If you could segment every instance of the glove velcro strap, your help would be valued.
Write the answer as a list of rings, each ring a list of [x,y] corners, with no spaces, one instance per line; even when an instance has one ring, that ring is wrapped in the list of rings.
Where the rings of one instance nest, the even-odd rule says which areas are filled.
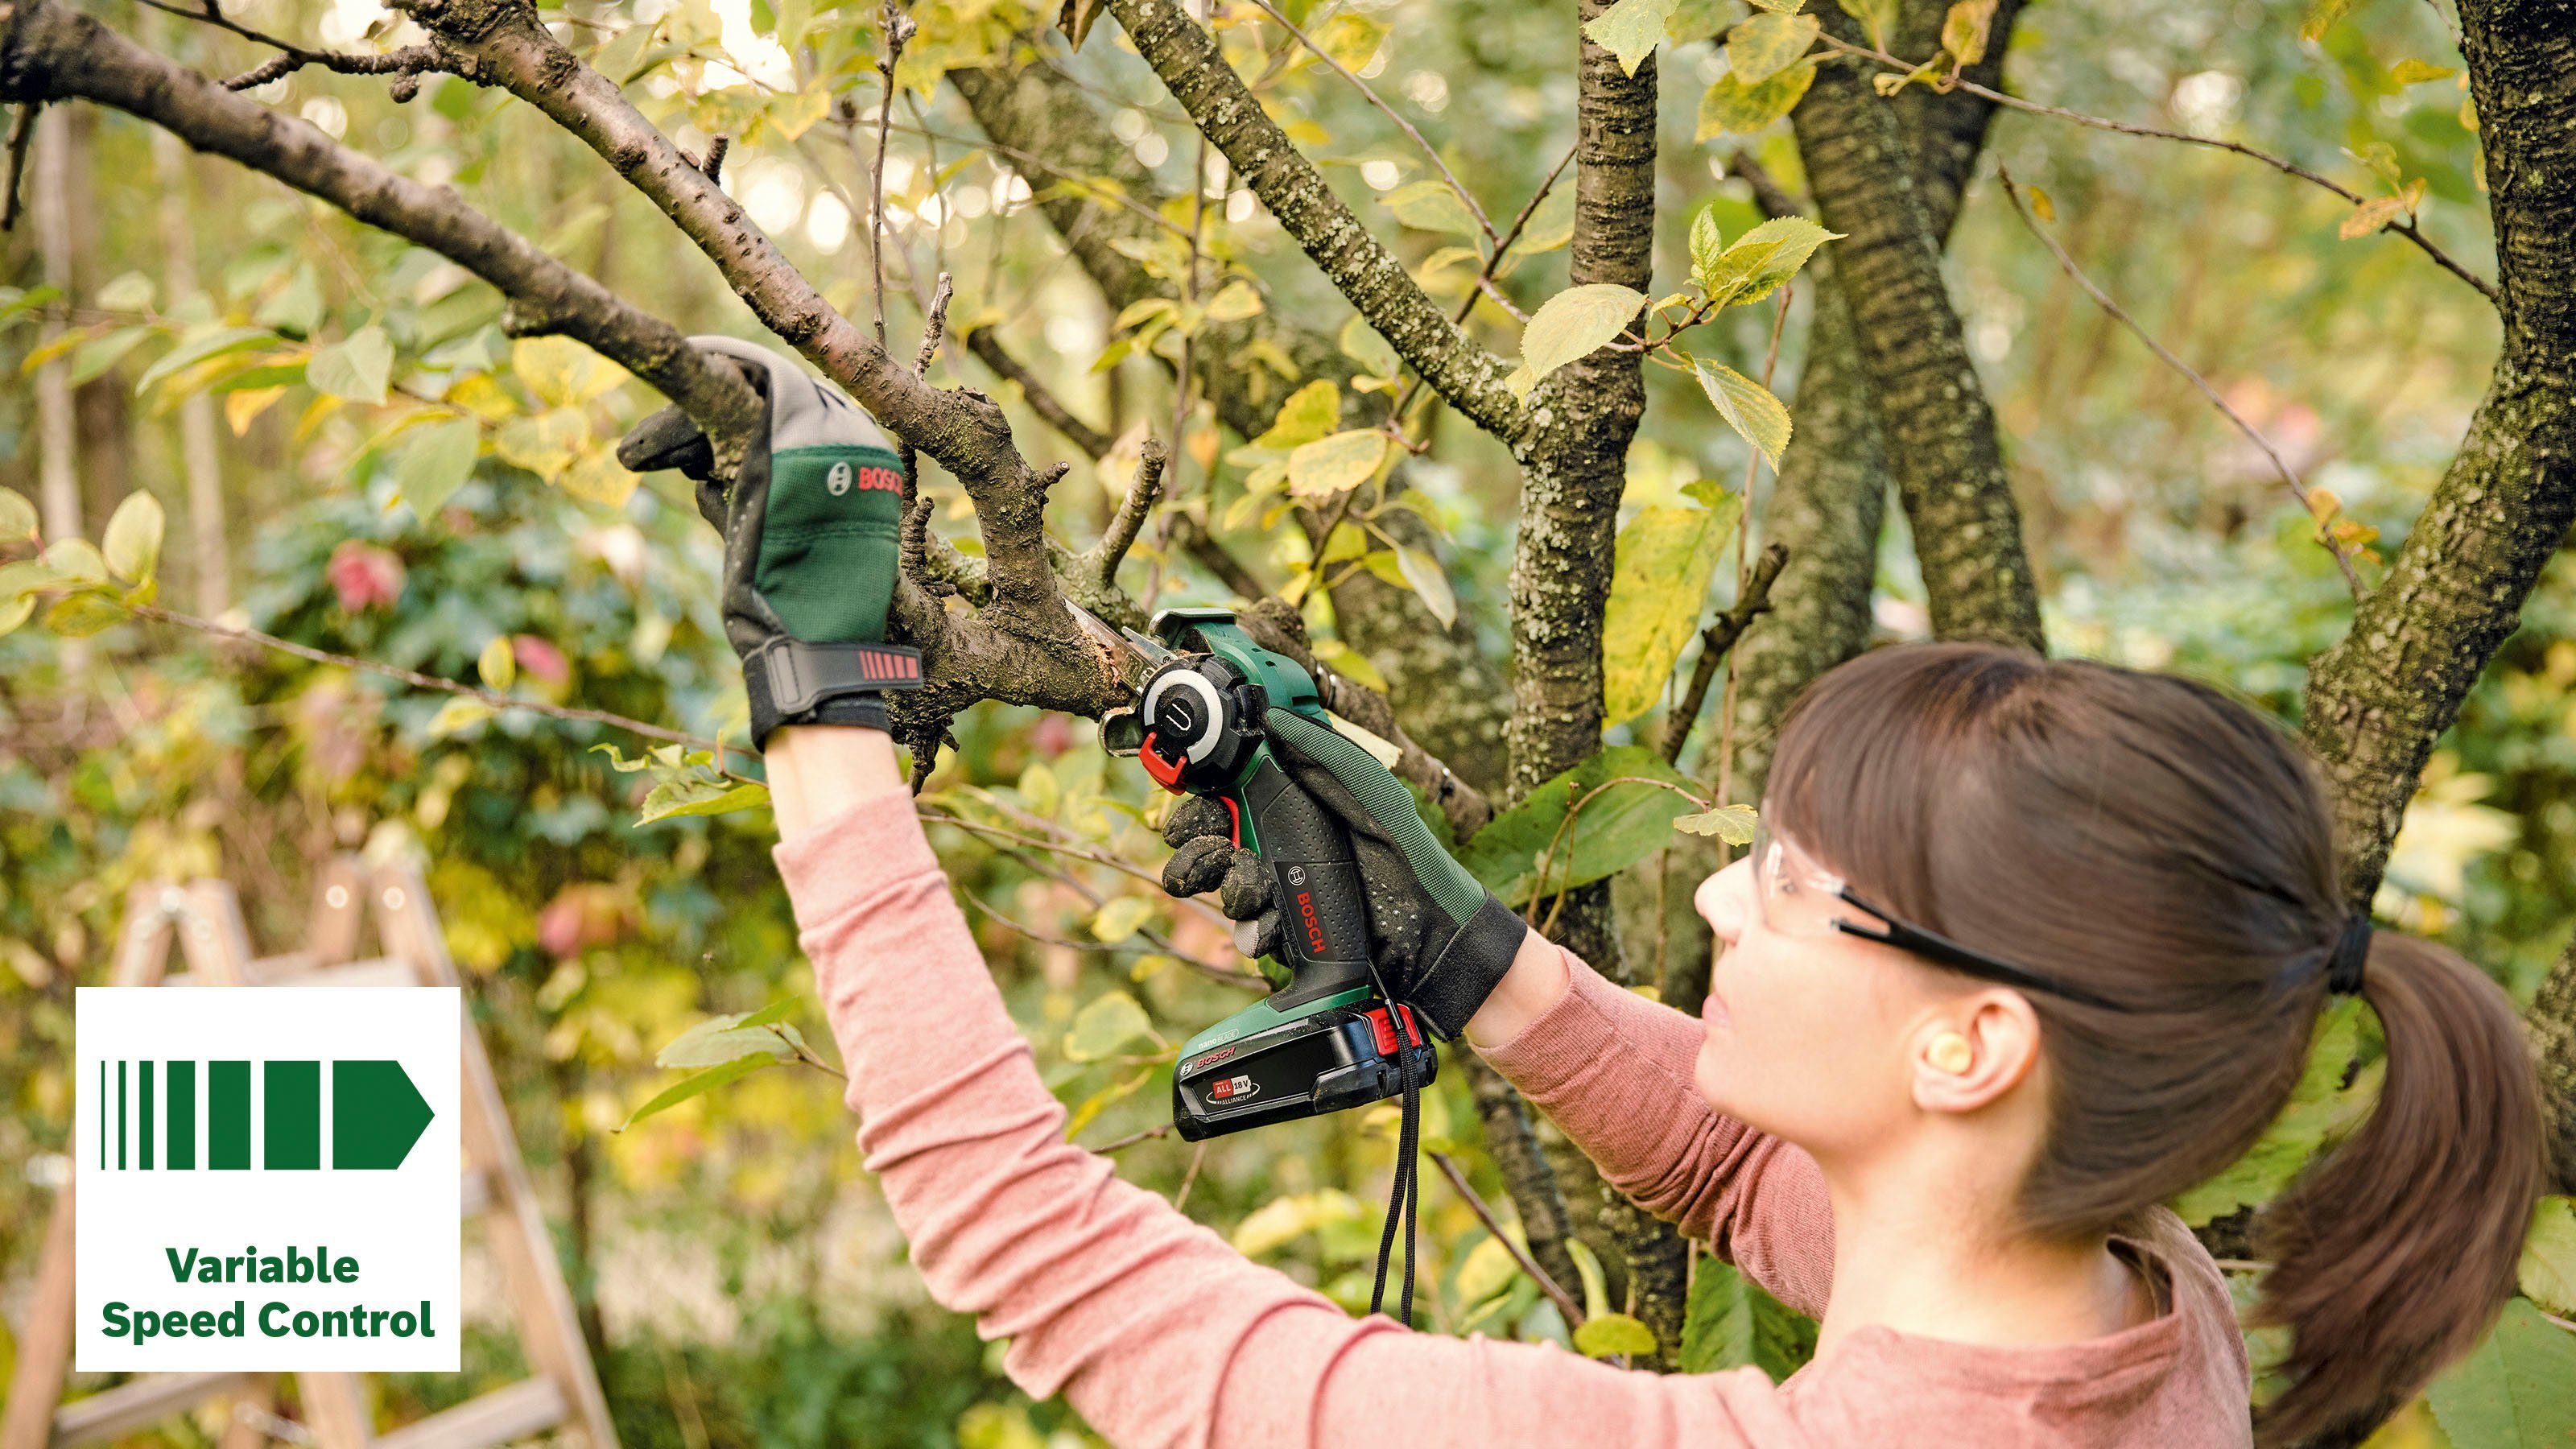
[[[908,647],[861,642],[821,643],[774,636],[745,658],[745,679],[755,747],[761,747],[769,733],[781,725],[805,723],[852,724],[885,727],[881,692],[920,689],[923,682],[919,651]]]
[[[1488,892],[1482,902],[1455,931],[1416,979],[1399,992],[1429,1022],[1442,1039],[1454,1041],[1510,968],[1530,930],[1519,916]]]

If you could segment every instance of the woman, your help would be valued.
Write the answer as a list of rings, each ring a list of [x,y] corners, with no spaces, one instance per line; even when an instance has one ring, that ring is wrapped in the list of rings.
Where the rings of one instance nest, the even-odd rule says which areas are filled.
[[[1814,1362],[1776,1388],[1756,1369],[1687,1377],[1621,1371],[1555,1347],[1413,1334],[1263,1269],[1063,1137],[1065,1112],[1041,1083],[923,837],[873,697],[789,705],[756,675],[796,618],[755,595],[792,595],[797,552],[763,535],[770,496],[824,478],[830,450],[801,445],[709,504],[727,539],[727,624],[755,670],[753,704],[783,841],[775,851],[848,1069],[861,1146],[934,1298],[1010,1342],[1004,1368],[1033,1397],[1060,1393],[1114,1444],[1531,1446],[2282,1445],[2384,1408],[2470,1344],[2505,1299],[2539,1177],[2539,1097],[2504,995],[2457,956],[2346,915],[2320,789],[2294,747],[2249,711],[2201,685],[1967,644],[1882,649],[1821,678],[1783,725],[1756,851],[1702,884],[1695,899],[1723,946],[1701,1019],[1643,1000],[1525,930],[1493,951],[1490,913],[1455,904],[1446,931],[1422,903],[1454,899],[1455,862],[1354,808],[1394,782],[1274,730],[1287,766],[1360,837],[1375,943],[1489,1061],[1562,1126],[1618,1185],[1822,1324]],[[2270,1212],[2262,1317],[2292,1330],[2286,1389],[2251,1428],[2247,1360],[2219,1271],[2162,1201],[2227,1165],[2261,1134],[2297,1080],[2317,1016],[2333,991],[2363,994],[2386,1028],[2387,1070],[2370,1118]],[[1186,842],[1171,875],[1186,890],[1227,875],[1232,846]],[[766,393],[810,411],[790,362],[747,368]],[[1256,917],[1264,902],[1237,877],[1222,896],[1231,915]],[[833,646],[874,648],[875,623]],[[847,456],[877,459],[873,430]]]

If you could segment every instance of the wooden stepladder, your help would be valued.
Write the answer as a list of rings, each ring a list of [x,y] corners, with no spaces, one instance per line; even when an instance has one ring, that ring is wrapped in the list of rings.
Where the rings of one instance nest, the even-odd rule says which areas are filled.
[[[606,1403],[488,1058],[469,1016],[462,1033],[462,1211],[481,1218],[532,1376],[388,1433],[375,1435],[358,1374],[298,1373],[301,1424],[272,1415],[275,1376],[244,1372],[149,1374],[66,1406],[60,1399],[72,1363],[76,1168],[56,1200],[0,1428],[0,1449],[67,1449],[108,1441],[220,1396],[235,1401],[224,1449],[253,1449],[270,1437],[330,1449],[478,1449],[544,1434],[585,1449],[618,1449]],[[130,894],[109,985],[186,987],[333,986],[389,988],[460,985],[420,871],[410,865],[367,866],[354,856],[340,856],[323,870],[305,950],[254,960],[236,893],[226,881],[138,884]],[[357,960],[363,916],[373,909],[381,956]],[[185,975],[166,974],[174,942],[188,965]]]

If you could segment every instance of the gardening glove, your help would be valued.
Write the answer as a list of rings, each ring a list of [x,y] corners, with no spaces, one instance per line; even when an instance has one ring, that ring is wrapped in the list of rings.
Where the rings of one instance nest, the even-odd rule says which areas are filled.
[[[765,424],[749,442],[729,488],[713,477],[713,453],[703,433],[679,408],[666,408],[638,424],[618,444],[619,462],[637,473],[675,467],[697,482],[697,507],[724,539],[721,607],[727,638],[743,661],[755,749],[782,724],[887,726],[881,691],[921,687],[919,651],[882,642],[899,563],[903,483],[898,456],[879,427],[843,394],[774,350],[724,336],[695,336],[691,344],[733,360],[765,402]]]
[[[1512,964],[1529,928],[1438,843],[1405,786],[1365,749],[1325,726],[1275,707],[1265,715],[1265,734],[1281,768],[1349,831],[1360,869],[1372,957],[1391,994],[1414,1009],[1444,1039],[1455,1039]],[[1236,923],[1236,943],[1248,956],[1276,955],[1282,927],[1268,872],[1254,852],[1234,844],[1231,814],[1214,799],[1186,795],[1172,810],[1163,833],[1176,850],[1163,871],[1163,888],[1180,897],[1215,890],[1220,910]]]

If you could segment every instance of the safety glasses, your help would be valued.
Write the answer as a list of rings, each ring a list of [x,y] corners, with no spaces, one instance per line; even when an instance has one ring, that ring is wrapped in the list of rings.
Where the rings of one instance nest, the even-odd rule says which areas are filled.
[[[1889,945],[1972,976],[2112,1010],[2129,1009],[2113,999],[1996,958],[1931,931],[1907,923],[1858,895],[1844,879],[1825,869],[1770,830],[1767,805],[1758,817],[1751,852],[1755,881],[1756,915],[1764,929],[1784,935],[1812,939],[1842,933]]]

